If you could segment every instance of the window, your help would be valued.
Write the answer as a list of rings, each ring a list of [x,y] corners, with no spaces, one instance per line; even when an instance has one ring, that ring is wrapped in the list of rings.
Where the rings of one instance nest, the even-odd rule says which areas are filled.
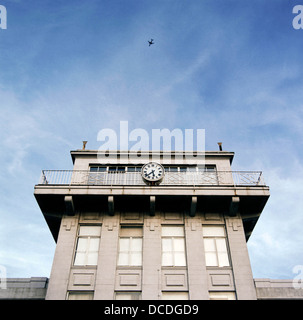
[[[90,168],[90,172],[106,172],[107,168],[108,167],[93,166],[91,167]]]
[[[210,300],[236,300],[236,297],[234,292],[209,292],[209,296]]]
[[[115,296],[115,300],[140,300],[141,296],[141,293],[139,292],[116,292]]]
[[[141,167],[129,166],[131,167],[127,167],[127,171],[130,172],[141,172]]]
[[[68,294],[68,300],[93,300],[93,297],[94,293],[92,292],[86,291],[88,292],[82,291],[70,291]]]
[[[205,165],[204,170],[206,172],[216,172],[216,166],[214,165]]]
[[[186,266],[185,250],[184,227],[182,226],[163,226],[162,229],[162,266]]]
[[[74,264],[76,266],[93,265],[97,265],[98,253],[100,238],[101,230],[101,226],[80,226],[78,236]]]
[[[176,166],[165,166],[164,168],[166,173],[167,172],[185,172],[187,171],[187,167],[185,166],[180,166],[182,167]]]
[[[120,234],[119,245],[118,266],[142,266],[142,241],[143,229],[139,227],[121,227]]]
[[[206,266],[214,266],[219,267],[230,266],[229,261],[226,242],[225,230],[224,226],[203,226],[203,232],[204,242],[206,261]]]
[[[162,292],[162,300],[188,300],[188,292]]]

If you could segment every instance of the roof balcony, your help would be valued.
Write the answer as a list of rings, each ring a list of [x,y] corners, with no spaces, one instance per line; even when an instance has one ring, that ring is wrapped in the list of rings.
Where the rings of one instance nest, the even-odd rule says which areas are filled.
[[[119,170],[110,172],[94,172],[87,170],[43,170],[38,185],[65,186],[145,186],[145,182],[143,180],[140,172],[124,172]],[[197,172],[185,171],[183,172],[166,172],[160,186],[190,186],[194,187],[203,186],[244,186],[248,187],[259,186],[266,186],[265,182],[261,171],[205,171]]]

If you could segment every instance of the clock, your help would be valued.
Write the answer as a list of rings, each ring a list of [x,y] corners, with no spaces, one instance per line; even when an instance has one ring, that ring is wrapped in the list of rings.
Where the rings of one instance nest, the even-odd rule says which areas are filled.
[[[159,164],[154,162],[151,162],[144,165],[141,170],[141,174],[144,181],[148,184],[155,185],[160,184],[164,176],[165,172],[163,166]]]

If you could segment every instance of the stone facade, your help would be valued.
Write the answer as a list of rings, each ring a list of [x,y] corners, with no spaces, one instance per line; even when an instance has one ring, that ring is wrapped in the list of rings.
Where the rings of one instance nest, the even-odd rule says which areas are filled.
[[[264,181],[261,173],[234,173],[231,168],[234,153],[221,151],[198,154],[196,158],[188,160],[186,153],[172,154],[168,162],[166,152],[158,152],[158,161],[165,169],[165,176],[161,183],[145,183],[141,176],[140,167],[153,160],[151,152],[143,152],[135,161],[130,161],[130,153],[112,152],[100,161],[97,150],[77,150],[71,152],[74,165],[73,171],[43,171],[40,182],[35,187],[35,196],[57,244],[51,273],[45,298],[49,300],[84,299],[106,300],[125,299],[157,300],[164,299],[189,299],[193,300],[228,299],[249,300],[284,297],[299,297],[298,292],[273,280],[254,280],[252,274],[246,243],[269,197],[269,190]]]

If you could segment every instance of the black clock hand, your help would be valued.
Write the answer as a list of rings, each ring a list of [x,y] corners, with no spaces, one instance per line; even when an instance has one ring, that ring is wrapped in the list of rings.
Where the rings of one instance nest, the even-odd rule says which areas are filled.
[[[152,173],[154,173],[154,170],[153,170],[148,174],[146,175],[148,176]]]

